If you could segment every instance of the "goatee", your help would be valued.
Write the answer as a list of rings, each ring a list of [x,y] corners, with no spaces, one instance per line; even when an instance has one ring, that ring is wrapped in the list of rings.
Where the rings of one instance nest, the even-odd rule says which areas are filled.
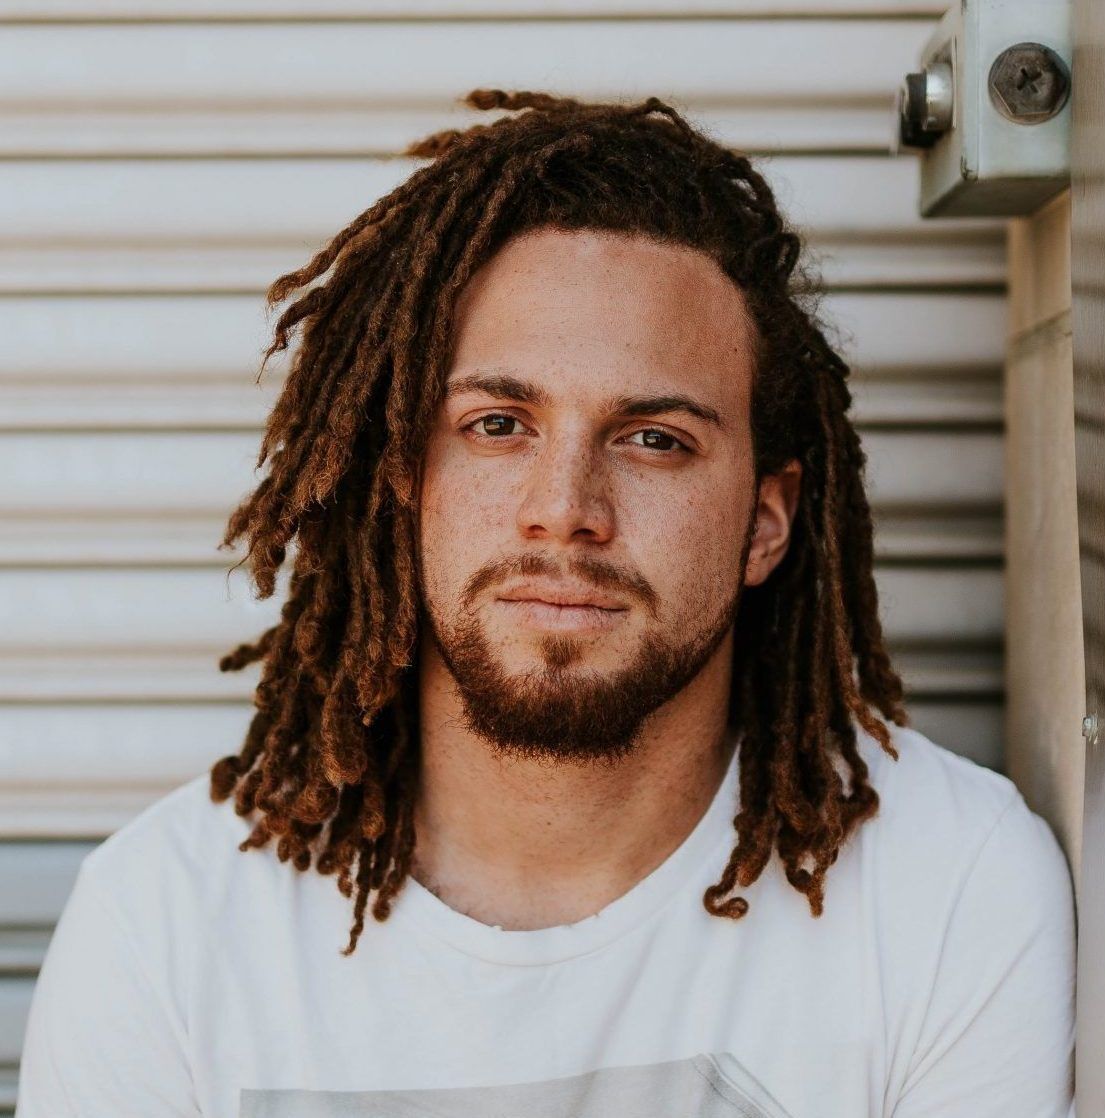
[[[668,641],[650,631],[630,660],[612,674],[574,668],[586,645],[574,636],[550,635],[539,641],[544,666],[517,673],[509,673],[490,645],[474,612],[466,613],[461,621],[447,626],[429,617],[427,628],[455,682],[467,728],[507,755],[554,761],[615,762],[632,751],[647,717],[688,685],[705,666],[735,622],[740,596],[739,585],[708,623],[684,639]],[[487,577],[481,572],[473,582],[486,583]],[[601,582],[613,585],[608,573]],[[594,572],[593,564],[582,568]]]

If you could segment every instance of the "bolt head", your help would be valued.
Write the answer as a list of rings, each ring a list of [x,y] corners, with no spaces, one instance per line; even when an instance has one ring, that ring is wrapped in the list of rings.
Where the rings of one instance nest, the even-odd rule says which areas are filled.
[[[1051,119],[1063,109],[1070,94],[1070,71],[1061,57],[1045,45],[1033,42],[1022,42],[1014,45],[1001,52],[993,62],[988,77],[988,88],[991,100],[997,110],[1009,120],[1022,124],[1035,124]]]

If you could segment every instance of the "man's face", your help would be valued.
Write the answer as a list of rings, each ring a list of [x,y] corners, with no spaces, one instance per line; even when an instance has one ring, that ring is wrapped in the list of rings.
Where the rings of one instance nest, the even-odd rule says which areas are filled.
[[[648,714],[680,692],[716,656],[731,656],[731,632],[741,585],[762,581],[783,554],[796,490],[770,482],[766,497],[756,493],[749,413],[754,332],[738,289],[706,254],[644,238],[585,231],[540,230],[511,240],[471,278],[458,305],[454,357],[422,467],[418,532],[419,566],[429,656],[440,656],[457,686],[468,726],[501,750],[562,758],[614,758],[630,750]]]

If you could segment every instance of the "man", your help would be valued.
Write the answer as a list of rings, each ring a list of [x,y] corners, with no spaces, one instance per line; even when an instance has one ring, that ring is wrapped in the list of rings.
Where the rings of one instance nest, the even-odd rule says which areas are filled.
[[[468,104],[517,110],[488,126],[437,134],[410,149],[433,160],[341,232],[308,266],[272,285],[272,303],[308,288],[279,318],[270,356],[301,326],[302,340],[260,447],[269,474],[231,517],[224,544],[246,537],[252,574],[265,597],[293,543],[292,575],[280,623],[224,659],[225,670],[263,660],[254,718],[242,749],[154,805],[87,856],[42,968],[27,1034],[18,1117],[428,1115],[593,1118],[1066,1115],[1071,1104],[1074,928],[1070,875],[1055,838],[1010,782],[909,730],[879,624],[862,453],[850,421],[847,370],[798,296],[797,241],[750,162],[698,133],[666,104],[595,105],[538,94],[474,91]],[[353,897],[350,942],[337,949]]]

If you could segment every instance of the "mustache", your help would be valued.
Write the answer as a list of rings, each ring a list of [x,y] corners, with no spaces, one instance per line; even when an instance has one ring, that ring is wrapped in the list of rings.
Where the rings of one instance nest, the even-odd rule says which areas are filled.
[[[643,576],[590,556],[576,556],[569,558],[565,569],[544,555],[535,553],[514,557],[503,557],[481,567],[466,583],[462,595],[462,604],[469,608],[481,592],[513,576],[562,578],[572,576],[591,585],[597,589],[623,593],[640,601],[655,619],[659,603],[658,595]]]

